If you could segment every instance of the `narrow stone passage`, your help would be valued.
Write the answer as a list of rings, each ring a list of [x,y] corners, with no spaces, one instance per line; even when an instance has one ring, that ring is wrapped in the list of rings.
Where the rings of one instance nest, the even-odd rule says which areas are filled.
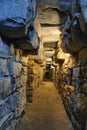
[[[33,102],[34,103],[28,104],[26,104],[25,109],[25,114],[19,128],[17,129],[20,130],[73,130],[71,122],[70,122],[66,113],[60,97],[57,90],[56,89],[53,83],[51,82],[42,82],[39,88],[38,87],[34,93]]]

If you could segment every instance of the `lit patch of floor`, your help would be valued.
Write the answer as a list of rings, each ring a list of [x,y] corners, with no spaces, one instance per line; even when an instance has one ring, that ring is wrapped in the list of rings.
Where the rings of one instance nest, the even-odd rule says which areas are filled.
[[[73,130],[71,122],[70,122],[66,113],[60,97],[57,90],[56,89],[53,83],[51,82],[42,82],[39,88],[38,87],[34,93],[33,102],[34,103],[28,104],[26,104],[25,109],[26,114],[25,115],[21,123],[19,128],[17,129],[20,130]]]

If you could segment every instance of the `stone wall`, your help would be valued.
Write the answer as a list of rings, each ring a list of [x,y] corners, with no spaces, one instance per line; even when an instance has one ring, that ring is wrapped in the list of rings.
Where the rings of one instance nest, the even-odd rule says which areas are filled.
[[[8,24],[6,24],[5,28],[2,27],[3,23],[1,24],[2,29],[0,29],[0,34],[2,34],[3,40],[2,40],[0,36],[0,130],[16,130],[16,129],[18,126],[24,113],[24,106],[27,101],[30,102],[32,101],[31,97],[33,93],[32,89],[33,91],[38,85],[39,87],[39,82],[41,81],[41,77],[42,71],[40,75],[41,68],[39,65],[35,64],[34,66],[38,66],[34,69],[35,68],[32,69],[33,66],[29,64],[29,54],[32,55],[32,53],[35,53],[37,58],[38,49],[40,50],[41,46],[39,49],[40,35],[40,24],[37,18],[37,16],[36,1],[34,0],[33,1],[29,0],[28,1],[24,1],[24,6],[23,5],[22,7],[23,3],[18,2],[18,3],[14,1],[12,5],[13,8],[12,9],[13,12],[9,13],[10,16],[11,14],[11,18],[9,19],[12,19],[12,15],[15,19],[21,19],[19,18],[17,17],[22,15],[21,20],[17,21],[15,23],[15,27],[11,26],[13,27],[8,26],[11,21],[8,20]],[[7,20],[8,19],[8,9],[10,6],[8,3],[8,5],[7,11],[4,12],[6,16]],[[34,70],[33,69],[38,71],[35,74],[32,74],[28,72]],[[2,2],[3,6],[2,12],[5,6],[7,7],[7,4]],[[20,27],[24,28],[23,29],[21,32],[20,29],[17,24],[20,24]],[[22,11],[24,12],[19,11],[24,7],[25,10]],[[21,27],[21,21],[22,19],[24,22]],[[17,15],[17,16],[15,16],[16,14],[13,14],[16,10]],[[13,34],[12,32],[11,34],[11,27],[12,29]],[[15,28],[16,26],[16,31],[18,32],[15,32]],[[19,6],[21,8],[16,8]],[[5,41],[5,40],[9,42],[8,43],[6,42]],[[20,34],[24,33],[23,34],[23,35]],[[6,35],[4,34],[7,33]],[[18,37],[19,35],[19,39]],[[28,41],[27,39],[28,37]]]
[[[36,63],[32,60],[29,59],[29,55],[19,49],[16,49],[13,44],[5,44],[0,37],[0,130],[16,130],[17,127],[18,129],[19,124],[24,113],[24,106],[26,102],[32,102],[32,97],[35,90],[39,85],[42,80],[42,68]]]
[[[69,56],[69,57],[65,59],[65,61],[62,66],[58,71],[56,81],[57,82],[56,85],[63,100],[64,105],[66,110],[68,114],[70,119],[71,119],[73,126],[75,130],[86,130],[87,120],[87,63],[86,56],[87,48],[86,48],[82,50],[78,54],[78,56],[73,56]],[[77,57],[78,57],[78,61],[77,62]]]
[[[65,106],[65,108],[72,122],[73,126],[75,130],[87,130],[87,92],[86,94],[87,88],[87,56],[86,58],[87,50],[87,38],[86,40],[87,35],[86,30],[87,27],[85,26],[87,22],[86,23],[87,16],[85,12],[86,12],[87,8],[84,4],[84,6],[82,5],[87,1],[79,1],[73,0],[71,6],[72,6],[69,11],[68,14],[67,16],[66,14],[66,20],[65,25],[62,31],[62,35],[61,36],[63,35],[62,40],[62,49],[66,52],[72,54],[67,56],[64,62],[65,63],[59,63],[60,69],[59,67],[58,72],[56,78],[56,85],[60,93],[63,100],[63,102]],[[83,13],[83,21],[81,18]],[[83,28],[82,24],[83,26],[84,24],[84,30]],[[78,28],[80,29],[77,29]]]
[[[39,86],[42,81],[43,75],[43,71],[41,67],[36,63],[34,62],[36,61],[28,59],[28,64],[27,73],[28,79],[27,77],[27,82],[26,95],[27,102],[30,102],[30,104],[33,100],[33,95],[35,91]]]
[[[14,48],[13,44],[9,45],[3,43],[2,39],[0,37],[0,130],[15,130],[19,123],[20,119],[24,112],[24,105],[26,101],[26,79],[27,81],[26,69],[27,57],[24,57],[21,50],[17,49]]]

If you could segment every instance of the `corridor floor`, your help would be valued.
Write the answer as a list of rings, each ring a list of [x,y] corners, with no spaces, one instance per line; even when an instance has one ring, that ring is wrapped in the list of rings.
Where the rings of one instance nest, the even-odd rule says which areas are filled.
[[[25,114],[18,130],[73,130],[71,122],[70,122],[66,113],[60,97],[57,90],[56,89],[53,83],[51,82],[42,82],[40,86],[41,87],[38,87],[34,93],[33,100],[33,102],[28,104],[28,103],[26,104],[25,109]]]

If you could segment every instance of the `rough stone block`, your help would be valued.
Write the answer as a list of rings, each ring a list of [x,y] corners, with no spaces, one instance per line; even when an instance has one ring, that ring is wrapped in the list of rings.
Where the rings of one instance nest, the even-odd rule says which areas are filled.
[[[25,88],[20,88],[18,92],[19,94],[19,104],[21,105],[22,104],[24,106],[26,99],[26,93]]]
[[[1,100],[0,103],[0,119],[1,119],[6,115],[10,114],[12,111],[12,103],[10,99],[10,98],[5,99],[7,100]]]
[[[27,75],[28,67],[23,66],[24,74]]]
[[[26,87],[27,81],[27,75],[22,75],[21,77],[21,81],[23,86]]]
[[[5,98],[12,92],[11,87],[11,77],[8,77],[4,79],[4,84],[3,89],[4,87],[3,94],[3,98]]]
[[[16,100],[14,103],[13,101],[15,100],[12,100],[12,96],[9,97],[4,100],[1,100],[0,103],[0,119],[2,119],[5,115],[9,114],[14,110],[16,109],[17,105]]]
[[[20,107],[16,109],[15,114],[15,118],[17,118],[21,117],[24,110],[24,108],[21,104],[21,106],[18,106]]]
[[[21,63],[14,61],[13,57],[12,60],[11,58],[8,62],[8,66],[9,70],[11,76],[15,77],[20,76],[23,70],[22,65]]]
[[[11,112],[15,110],[13,109],[15,109],[17,105],[16,106],[16,101],[14,102],[13,103],[14,99],[13,101],[13,96],[14,95],[10,96],[5,100],[5,106],[7,109],[7,113],[11,113]],[[14,104],[15,104],[15,105],[14,106]]]
[[[16,89],[18,89],[23,86],[22,82],[21,77],[17,77],[15,80],[15,85]]]
[[[11,123],[13,119],[13,113],[11,113],[9,114],[4,116],[0,122],[0,130],[6,130],[6,129]]]
[[[4,109],[3,110],[4,106],[3,108],[4,104],[3,106],[4,102],[5,101],[0,101],[0,121],[5,114]]]
[[[16,121],[16,119],[12,121],[11,125],[7,128],[5,129],[8,130],[16,130],[18,127],[20,122],[20,118],[18,119]]]
[[[22,53],[20,49],[16,49],[15,52],[16,50],[15,60],[17,61],[21,61],[21,53]]]
[[[74,68],[73,69],[73,75],[74,77],[78,77],[80,73],[80,67],[76,67]]]
[[[28,56],[22,56],[21,60],[24,64],[25,63],[26,66],[28,61]]]
[[[9,75],[9,70],[7,66],[7,64],[8,60],[6,59],[4,59],[0,58],[0,74],[1,76],[5,76]]]
[[[11,97],[10,102],[12,105],[12,111],[15,111],[16,109],[19,105],[19,101],[17,100],[19,100],[19,96],[18,92],[15,92]]]
[[[5,99],[12,91],[11,86],[11,79],[12,78],[8,77],[3,78],[5,77],[1,78],[0,79],[0,97],[1,99]]]
[[[15,49],[13,44],[11,44],[10,47],[10,55],[13,56],[15,55]]]
[[[0,57],[3,57],[8,58],[10,55],[10,48],[7,44],[3,43],[2,39],[1,38],[0,36]]]
[[[22,3],[21,0],[16,1],[14,0],[8,0],[6,1],[1,1],[0,6],[1,7],[3,8],[0,11],[1,12],[0,15],[0,30],[1,34],[5,36],[6,37],[12,38],[16,38],[25,37],[23,36],[27,35],[28,29],[31,23],[31,21],[33,18],[33,11],[32,4],[31,0],[22,0]],[[9,20],[10,18],[10,22]]]
[[[15,93],[4,100],[3,99],[0,103],[0,109],[1,115],[0,116],[1,118],[5,115],[15,111],[19,106],[20,105],[18,99],[19,101],[19,96],[17,92],[15,92]]]

